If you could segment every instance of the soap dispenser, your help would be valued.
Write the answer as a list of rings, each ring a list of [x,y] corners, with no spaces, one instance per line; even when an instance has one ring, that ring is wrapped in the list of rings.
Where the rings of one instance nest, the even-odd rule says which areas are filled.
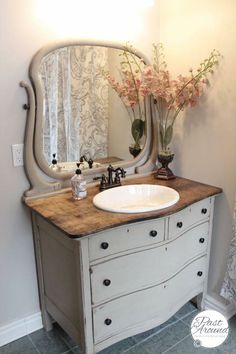
[[[71,178],[72,194],[72,195],[75,200],[79,200],[84,199],[87,195],[87,188],[86,181],[83,176],[80,167],[80,163],[77,163],[77,167],[78,167],[75,172],[75,175]]]
[[[54,170],[57,170],[58,169],[56,157],[56,153],[55,153],[51,156],[53,156],[53,158],[51,162],[50,168]]]

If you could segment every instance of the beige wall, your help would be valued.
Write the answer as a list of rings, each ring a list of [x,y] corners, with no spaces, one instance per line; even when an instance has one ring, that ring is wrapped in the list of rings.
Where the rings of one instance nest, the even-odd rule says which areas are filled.
[[[210,51],[214,48],[218,49],[224,56],[219,68],[211,79],[212,84],[208,90],[207,95],[201,102],[199,106],[189,111],[179,120],[175,135],[174,148],[176,155],[174,169],[179,175],[222,187],[224,191],[217,201],[213,233],[213,239],[209,286],[211,291],[219,292],[225,269],[229,243],[232,236],[231,230],[233,201],[236,190],[236,77],[235,73],[236,53],[236,0],[200,0],[196,1],[188,0],[161,0],[160,19],[160,26],[161,30],[160,37],[166,48],[166,53],[171,71],[186,74],[190,67],[197,67],[198,63],[207,56]]]
[[[0,15],[0,42],[1,46],[0,65],[0,99],[1,105],[0,128],[1,162],[0,265],[0,326],[34,313],[39,310],[33,247],[29,213],[22,205],[20,199],[28,184],[22,168],[13,168],[11,156],[11,144],[23,142],[25,119],[25,112],[20,108],[26,100],[25,92],[19,86],[19,81],[23,79],[27,80],[27,69],[32,56],[38,48],[51,41],[66,37],[110,39],[124,41],[129,40],[142,51],[150,55],[152,42],[158,41],[160,35],[166,46],[166,52],[171,68],[175,73],[187,71],[190,66],[196,66],[214,46],[221,51],[224,58],[206,98],[199,107],[188,113],[179,123],[175,136],[174,147],[176,155],[174,169],[179,175],[223,187],[225,193],[217,200],[211,268],[210,288],[217,291],[223,276],[228,246],[231,236],[231,226],[233,197],[236,191],[236,119],[235,115],[236,97],[236,77],[234,71],[236,59],[236,23],[235,19],[236,7],[236,0],[210,0],[206,1],[176,0],[161,0],[161,19],[159,28],[159,12],[157,0],[152,8],[138,8],[139,1],[113,1],[112,6],[108,7],[109,1],[68,1],[68,14],[62,7],[52,18],[53,9],[51,5],[60,2],[53,0],[23,0],[19,2],[12,0],[2,0]],[[76,20],[67,23],[59,16],[63,13],[68,20],[77,14]],[[100,19],[96,9],[91,13],[92,3],[100,5]],[[131,2],[134,10],[124,11],[124,6]],[[77,12],[72,8],[76,3],[79,7]]]
[[[21,197],[28,184],[22,167],[14,168],[12,165],[11,144],[22,143],[26,117],[21,105],[26,102],[26,96],[24,90],[19,87],[19,82],[27,79],[27,72],[29,63],[34,53],[43,45],[49,42],[63,38],[93,38],[115,40],[125,42],[129,40],[144,52],[148,51],[151,43],[156,41],[159,33],[158,18],[159,14],[157,1],[153,7],[146,8],[142,6],[141,1],[133,0],[98,1],[94,0],[81,1],[77,0],[60,1],[56,0],[24,0],[20,1],[10,0],[2,0],[0,15],[0,43],[1,47],[0,64],[0,101],[1,105],[0,124],[1,188],[0,211],[0,223],[1,227],[0,240],[0,327],[27,316],[36,313],[39,309],[31,226],[29,213],[21,203]],[[124,9],[128,3],[133,6],[124,12]],[[58,11],[54,11],[56,5]]]

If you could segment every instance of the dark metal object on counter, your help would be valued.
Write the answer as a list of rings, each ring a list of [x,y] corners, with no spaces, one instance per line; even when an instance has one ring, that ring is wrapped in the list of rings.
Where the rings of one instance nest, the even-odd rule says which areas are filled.
[[[84,155],[83,154],[80,158],[80,162],[83,163],[84,161],[88,163],[90,169],[91,168],[93,167],[93,162],[95,162],[91,159],[93,158],[89,158],[89,159]]]
[[[119,168],[115,168],[111,165],[109,165],[107,169],[108,174],[107,178],[104,173],[101,177],[100,188],[100,190],[103,190],[115,187],[121,185],[121,182],[120,177],[124,178],[126,174],[126,172],[123,168],[117,167]],[[114,177],[113,178],[113,173],[116,176]]]

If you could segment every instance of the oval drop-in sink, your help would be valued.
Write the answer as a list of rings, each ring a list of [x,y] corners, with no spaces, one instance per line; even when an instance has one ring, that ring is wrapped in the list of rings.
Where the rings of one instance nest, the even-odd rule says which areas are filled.
[[[95,206],[99,208],[107,211],[123,213],[139,213],[151,211],[158,210],[174,205],[179,199],[179,193],[175,190],[171,188],[159,185],[139,184],[135,185],[131,185],[121,186],[106,190],[99,193],[93,198],[93,202]]]

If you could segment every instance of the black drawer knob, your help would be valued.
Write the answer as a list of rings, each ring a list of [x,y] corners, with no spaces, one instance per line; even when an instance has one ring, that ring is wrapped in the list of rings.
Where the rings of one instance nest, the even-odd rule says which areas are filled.
[[[111,325],[112,321],[112,320],[108,318],[107,319],[106,318],[104,322],[107,326]]]
[[[106,249],[110,246],[109,245],[107,242],[102,242],[101,244],[101,248],[105,250]]]
[[[177,226],[178,228],[182,228],[183,224],[182,222],[177,222]]]
[[[197,274],[200,278],[203,274],[203,272],[202,271],[198,271]]]
[[[151,237],[156,237],[157,235],[157,231],[155,230],[151,230],[150,233],[149,233]]]
[[[201,211],[202,214],[206,214],[207,213],[207,209],[205,208],[204,207]]]
[[[205,239],[204,238],[200,238],[199,241],[200,243],[204,243],[205,241]]]
[[[111,280],[107,279],[106,278],[103,282],[103,283],[105,286],[109,286],[111,284]]]

